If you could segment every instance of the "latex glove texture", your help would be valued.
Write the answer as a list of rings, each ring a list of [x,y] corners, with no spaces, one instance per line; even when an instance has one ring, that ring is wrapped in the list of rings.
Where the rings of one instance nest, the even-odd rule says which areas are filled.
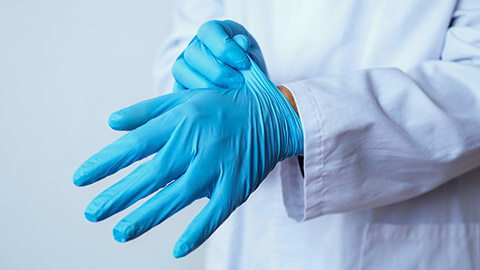
[[[210,198],[209,202],[194,219],[174,246],[174,257],[184,256],[199,246],[218,228],[237,207],[247,200],[278,162],[290,157],[303,154],[303,132],[300,119],[286,99],[255,63],[251,62],[249,69],[240,71],[246,81],[241,87],[228,89],[208,89],[181,91],[147,100],[113,113],[108,123],[114,130],[132,130],[91,157],[78,168],[73,177],[76,185],[83,186],[93,183],[143,158],[156,153],[152,160],[142,164],[124,178],[97,196],[88,206],[85,212],[86,218],[94,222],[102,220],[125,209],[139,200],[159,190],[154,196],[119,222],[113,230],[114,238],[121,242],[134,239],[160,223],[197,199],[204,197]]]
[[[267,74],[265,63],[259,46],[253,36],[241,25],[233,21],[228,20],[222,21],[214,20],[205,23],[200,27],[196,35],[185,49],[176,60],[172,68],[172,73],[175,79],[174,91],[178,90],[221,87],[222,88],[232,88],[241,87],[245,80],[239,70],[245,70],[250,68],[250,58],[260,67],[264,74]]]

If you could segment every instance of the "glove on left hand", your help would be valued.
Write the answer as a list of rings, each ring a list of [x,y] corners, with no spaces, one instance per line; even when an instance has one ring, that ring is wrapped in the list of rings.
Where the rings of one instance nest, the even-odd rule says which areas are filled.
[[[202,244],[228,217],[237,207],[247,200],[277,163],[289,157],[303,154],[303,132],[300,120],[289,103],[272,82],[267,79],[256,64],[252,60],[250,69],[241,71],[246,81],[240,88],[228,89],[209,89],[182,91],[147,100],[113,113],[108,122],[114,130],[133,130],[88,159],[74,174],[74,183],[79,186],[91,184],[141,159],[158,152],[152,160],[141,165],[123,179],[97,196],[88,206],[85,212],[86,218],[95,222],[105,219],[158,190],[164,188],[117,224],[113,232],[115,239],[122,242],[134,239],[160,223],[197,199],[204,197],[210,198],[209,202],[190,224],[178,241],[174,249],[174,257],[184,256]]]

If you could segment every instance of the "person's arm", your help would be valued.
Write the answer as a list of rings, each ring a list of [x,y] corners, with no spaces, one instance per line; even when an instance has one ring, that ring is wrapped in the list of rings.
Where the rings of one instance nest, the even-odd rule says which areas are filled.
[[[287,87],[283,86],[277,86],[277,87],[282,94],[283,94],[290,104],[294,110],[297,114],[298,116],[298,108],[297,108],[295,100],[292,93],[291,92]]]
[[[185,0],[181,1],[175,1],[172,12],[173,26],[173,30],[159,49],[155,58],[153,71],[154,85],[154,92],[159,95],[171,92],[174,84],[174,79],[172,75],[172,66],[176,59],[188,44],[197,31],[200,25],[206,21],[220,18],[224,15],[223,0]]]
[[[394,203],[420,195],[480,165],[480,6],[473,7],[461,6],[454,13],[452,23],[446,34],[441,60],[424,62],[406,72],[393,68],[373,68],[345,74],[290,83],[285,85],[293,94],[304,131],[304,177],[291,177],[291,170],[282,170],[282,181],[284,201],[289,216],[298,221],[304,221],[323,215],[372,208]]]

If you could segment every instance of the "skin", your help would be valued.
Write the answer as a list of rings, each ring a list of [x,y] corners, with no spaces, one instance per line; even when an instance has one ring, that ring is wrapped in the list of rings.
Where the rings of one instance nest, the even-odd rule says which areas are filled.
[[[287,88],[283,86],[277,86],[277,87],[284,96],[286,97],[290,104],[293,108],[297,114],[298,115],[299,115],[295,100],[290,90]]]

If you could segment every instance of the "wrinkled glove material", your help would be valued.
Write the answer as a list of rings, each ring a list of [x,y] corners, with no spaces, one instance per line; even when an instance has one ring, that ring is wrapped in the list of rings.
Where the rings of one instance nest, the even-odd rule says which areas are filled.
[[[119,243],[134,239],[162,222],[199,198],[208,197],[210,201],[194,219],[179,239],[174,249],[174,257],[184,256],[202,244],[229,216],[239,206],[247,200],[277,163],[287,158],[303,154],[303,132],[300,119],[287,100],[252,60],[250,69],[240,70],[246,82],[242,87],[231,89],[216,88],[180,91],[141,102],[111,114],[109,125],[116,130],[132,130],[91,157],[78,168],[73,177],[76,185],[83,186],[96,182],[139,160],[155,153],[153,159],[142,164],[121,180],[97,196],[86,208],[85,215],[88,220],[96,222],[107,218],[127,208],[139,200],[157,191],[150,199],[119,222],[113,230],[114,237]]]
[[[205,23],[200,27],[196,35],[191,41],[183,52],[179,55],[172,68],[172,73],[175,79],[174,91],[203,88],[234,88],[241,87],[244,83],[244,78],[239,70],[246,70],[250,68],[250,60],[254,61],[262,71],[268,78],[268,73],[260,47],[255,39],[242,25],[230,20],[221,21],[217,20],[213,20]]]

